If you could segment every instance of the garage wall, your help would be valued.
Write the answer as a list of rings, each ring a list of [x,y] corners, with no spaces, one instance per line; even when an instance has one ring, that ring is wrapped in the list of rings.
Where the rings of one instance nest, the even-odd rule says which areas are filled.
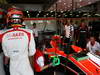
[[[44,31],[44,27],[45,29],[45,31],[56,31],[57,30],[56,21],[57,20],[26,20],[28,21],[24,21],[24,23],[29,29],[33,29],[32,26],[33,23],[36,23],[38,31],[39,30],[40,31]]]
[[[50,33],[54,32],[53,33],[57,32],[57,29],[56,20],[26,20],[28,21],[24,21],[24,24],[28,27],[26,28],[32,29],[33,29],[33,28],[32,24],[35,23],[36,23],[36,24],[38,30],[39,36],[38,40],[40,40],[40,41],[44,39],[45,38],[51,39],[49,38],[53,37],[51,36],[55,34],[46,34],[46,36],[43,32]]]

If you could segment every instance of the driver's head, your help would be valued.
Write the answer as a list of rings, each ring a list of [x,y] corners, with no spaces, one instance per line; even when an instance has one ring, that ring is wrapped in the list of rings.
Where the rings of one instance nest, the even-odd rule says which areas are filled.
[[[7,23],[13,27],[15,24],[15,26],[18,25],[22,25],[23,19],[23,15],[22,11],[21,11],[18,9],[11,9],[13,10],[9,10],[7,14]]]

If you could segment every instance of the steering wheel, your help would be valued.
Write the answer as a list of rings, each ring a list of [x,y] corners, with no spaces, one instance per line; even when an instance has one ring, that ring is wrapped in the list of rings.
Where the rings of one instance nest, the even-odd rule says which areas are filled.
[[[52,65],[55,66],[59,65],[60,63],[60,59],[59,58],[55,56],[54,58],[53,56],[53,60],[52,63],[53,61]]]

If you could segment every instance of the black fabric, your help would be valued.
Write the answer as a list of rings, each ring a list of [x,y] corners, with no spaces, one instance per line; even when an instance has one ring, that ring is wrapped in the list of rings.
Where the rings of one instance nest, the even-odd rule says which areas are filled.
[[[0,42],[0,53],[3,52],[2,47]]]
[[[65,38],[64,43],[70,43],[70,38]]]
[[[9,64],[7,64],[5,65],[4,63],[4,67],[5,75],[10,75],[9,66]]]
[[[38,48],[38,37],[35,37],[34,40],[35,40],[36,48]]]
[[[35,75],[53,75],[54,73],[54,71],[53,66],[52,68],[48,68],[44,70],[41,72],[35,72]]]
[[[79,32],[80,36],[79,37],[80,39],[85,38],[87,38],[88,34],[87,35],[88,31],[85,29],[80,29]]]
[[[86,48],[87,38],[89,37],[87,28],[83,28],[85,29],[79,29],[79,37],[78,46],[84,48]]]

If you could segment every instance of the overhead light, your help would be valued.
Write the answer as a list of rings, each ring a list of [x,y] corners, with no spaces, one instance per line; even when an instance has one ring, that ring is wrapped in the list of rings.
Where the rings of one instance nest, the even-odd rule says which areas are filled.
[[[50,15],[48,13],[45,15]]]
[[[40,15],[38,14],[35,16],[38,17]]]
[[[81,8],[83,6],[80,5],[79,7]]]
[[[88,4],[91,4],[91,2],[88,2]]]
[[[41,13],[41,11],[38,12]]]
[[[53,17],[55,15],[50,15]]]
[[[68,11],[70,11],[69,9]]]
[[[30,17],[30,14],[28,14],[28,17]]]
[[[95,14],[96,16],[100,16],[100,14]]]
[[[86,15],[88,14],[83,14]]]
[[[63,11],[60,12],[63,13]]]
[[[37,15],[39,15],[38,13]]]
[[[69,15],[64,15],[67,16]]]
[[[54,11],[49,11],[52,13]]]
[[[72,15],[71,13],[70,15]]]
[[[92,15],[87,15],[90,17]]]
[[[63,4],[66,5],[66,3]]]
[[[79,0],[80,3],[82,0]]]
[[[25,11],[28,13],[29,13],[29,11]]]
[[[81,13],[81,11],[78,12]]]
[[[62,2],[62,0],[57,1],[60,2]]]
[[[80,15],[75,15],[78,17]]]
[[[57,15],[60,17],[62,15]]]

